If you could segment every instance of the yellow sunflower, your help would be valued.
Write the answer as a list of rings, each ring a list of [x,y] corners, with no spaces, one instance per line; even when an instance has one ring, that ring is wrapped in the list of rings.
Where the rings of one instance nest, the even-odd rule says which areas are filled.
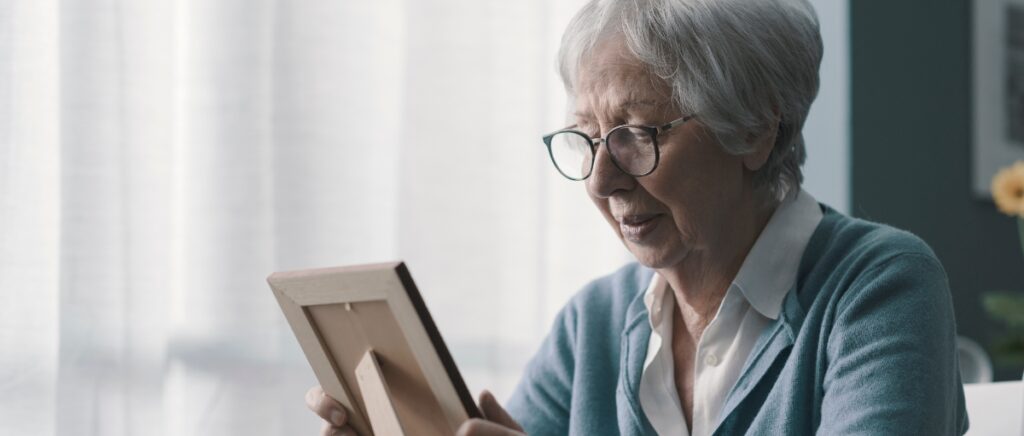
[[[1016,216],[1024,218],[1024,161],[1018,161],[1011,166],[1000,170],[993,178],[991,186],[992,195],[999,210],[1004,213],[1011,216]]]

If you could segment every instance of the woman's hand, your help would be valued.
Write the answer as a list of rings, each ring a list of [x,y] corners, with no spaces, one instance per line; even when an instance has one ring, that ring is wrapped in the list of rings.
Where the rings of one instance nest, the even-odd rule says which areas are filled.
[[[525,436],[524,431],[502,407],[490,392],[485,390],[481,394],[479,398],[479,405],[485,419],[471,419],[462,424],[458,430],[457,436]],[[306,405],[325,421],[320,436],[359,436],[347,423],[347,412],[343,406],[332,398],[326,395],[320,386],[313,386],[306,394]]]
[[[456,436],[525,436],[525,432],[501,406],[490,392],[485,390],[481,394],[479,398],[479,403],[480,409],[485,419],[474,418],[467,421],[461,425]]]
[[[334,399],[326,395],[320,386],[314,386],[307,391],[305,399],[308,407],[325,421],[321,431],[321,436],[359,436],[347,423],[348,414],[344,407]]]

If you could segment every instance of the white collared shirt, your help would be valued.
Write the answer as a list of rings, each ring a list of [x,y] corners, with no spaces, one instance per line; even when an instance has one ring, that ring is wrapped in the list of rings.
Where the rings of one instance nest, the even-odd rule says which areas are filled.
[[[787,198],[778,207],[752,247],[727,291],[715,316],[707,326],[698,343],[694,364],[693,421],[688,429],[675,383],[672,349],[672,312],[675,308],[675,298],[664,279],[656,273],[644,296],[652,329],[640,384],[639,397],[643,411],[658,434],[667,435],[704,436],[710,434],[718,423],[726,396],[737,380],[745,362],[759,336],[779,315],[784,297],[795,284],[801,257],[807,244],[823,215],[817,201],[802,189],[795,198]]]

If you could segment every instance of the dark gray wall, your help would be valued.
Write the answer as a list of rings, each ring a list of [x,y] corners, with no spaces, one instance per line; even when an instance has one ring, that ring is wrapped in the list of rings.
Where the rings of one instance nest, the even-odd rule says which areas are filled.
[[[851,32],[852,214],[912,231],[928,242],[940,257],[949,275],[960,334],[971,337],[987,345],[1000,328],[989,321],[980,304],[980,293],[999,289],[1024,291],[1024,259],[1016,236],[1015,221],[996,212],[991,201],[976,200],[971,193],[970,147],[971,139],[971,4],[970,0],[890,1],[850,1]],[[1020,379],[1022,368],[997,368],[996,379]]]

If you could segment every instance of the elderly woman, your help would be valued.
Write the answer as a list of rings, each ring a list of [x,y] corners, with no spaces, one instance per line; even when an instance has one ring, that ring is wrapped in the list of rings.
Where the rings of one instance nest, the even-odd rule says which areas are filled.
[[[955,348],[955,326],[945,272],[931,250],[914,235],[878,224],[850,218],[818,202],[800,187],[805,150],[801,129],[817,92],[822,47],[815,12],[805,0],[595,0],[585,5],[568,26],[559,54],[560,72],[571,102],[574,124],[544,137],[553,164],[565,178],[582,181],[599,212],[638,261],[587,285],[563,309],[504,410],[487,392],[480,399],[486,419],[468,421],[459,432],[469,435],[530,435],[880,434],[948,435],[964,433],[967,422]],[[335,424],[344,424],[343,411],[314,387],[310,404],[326,419],[337,413]]]

